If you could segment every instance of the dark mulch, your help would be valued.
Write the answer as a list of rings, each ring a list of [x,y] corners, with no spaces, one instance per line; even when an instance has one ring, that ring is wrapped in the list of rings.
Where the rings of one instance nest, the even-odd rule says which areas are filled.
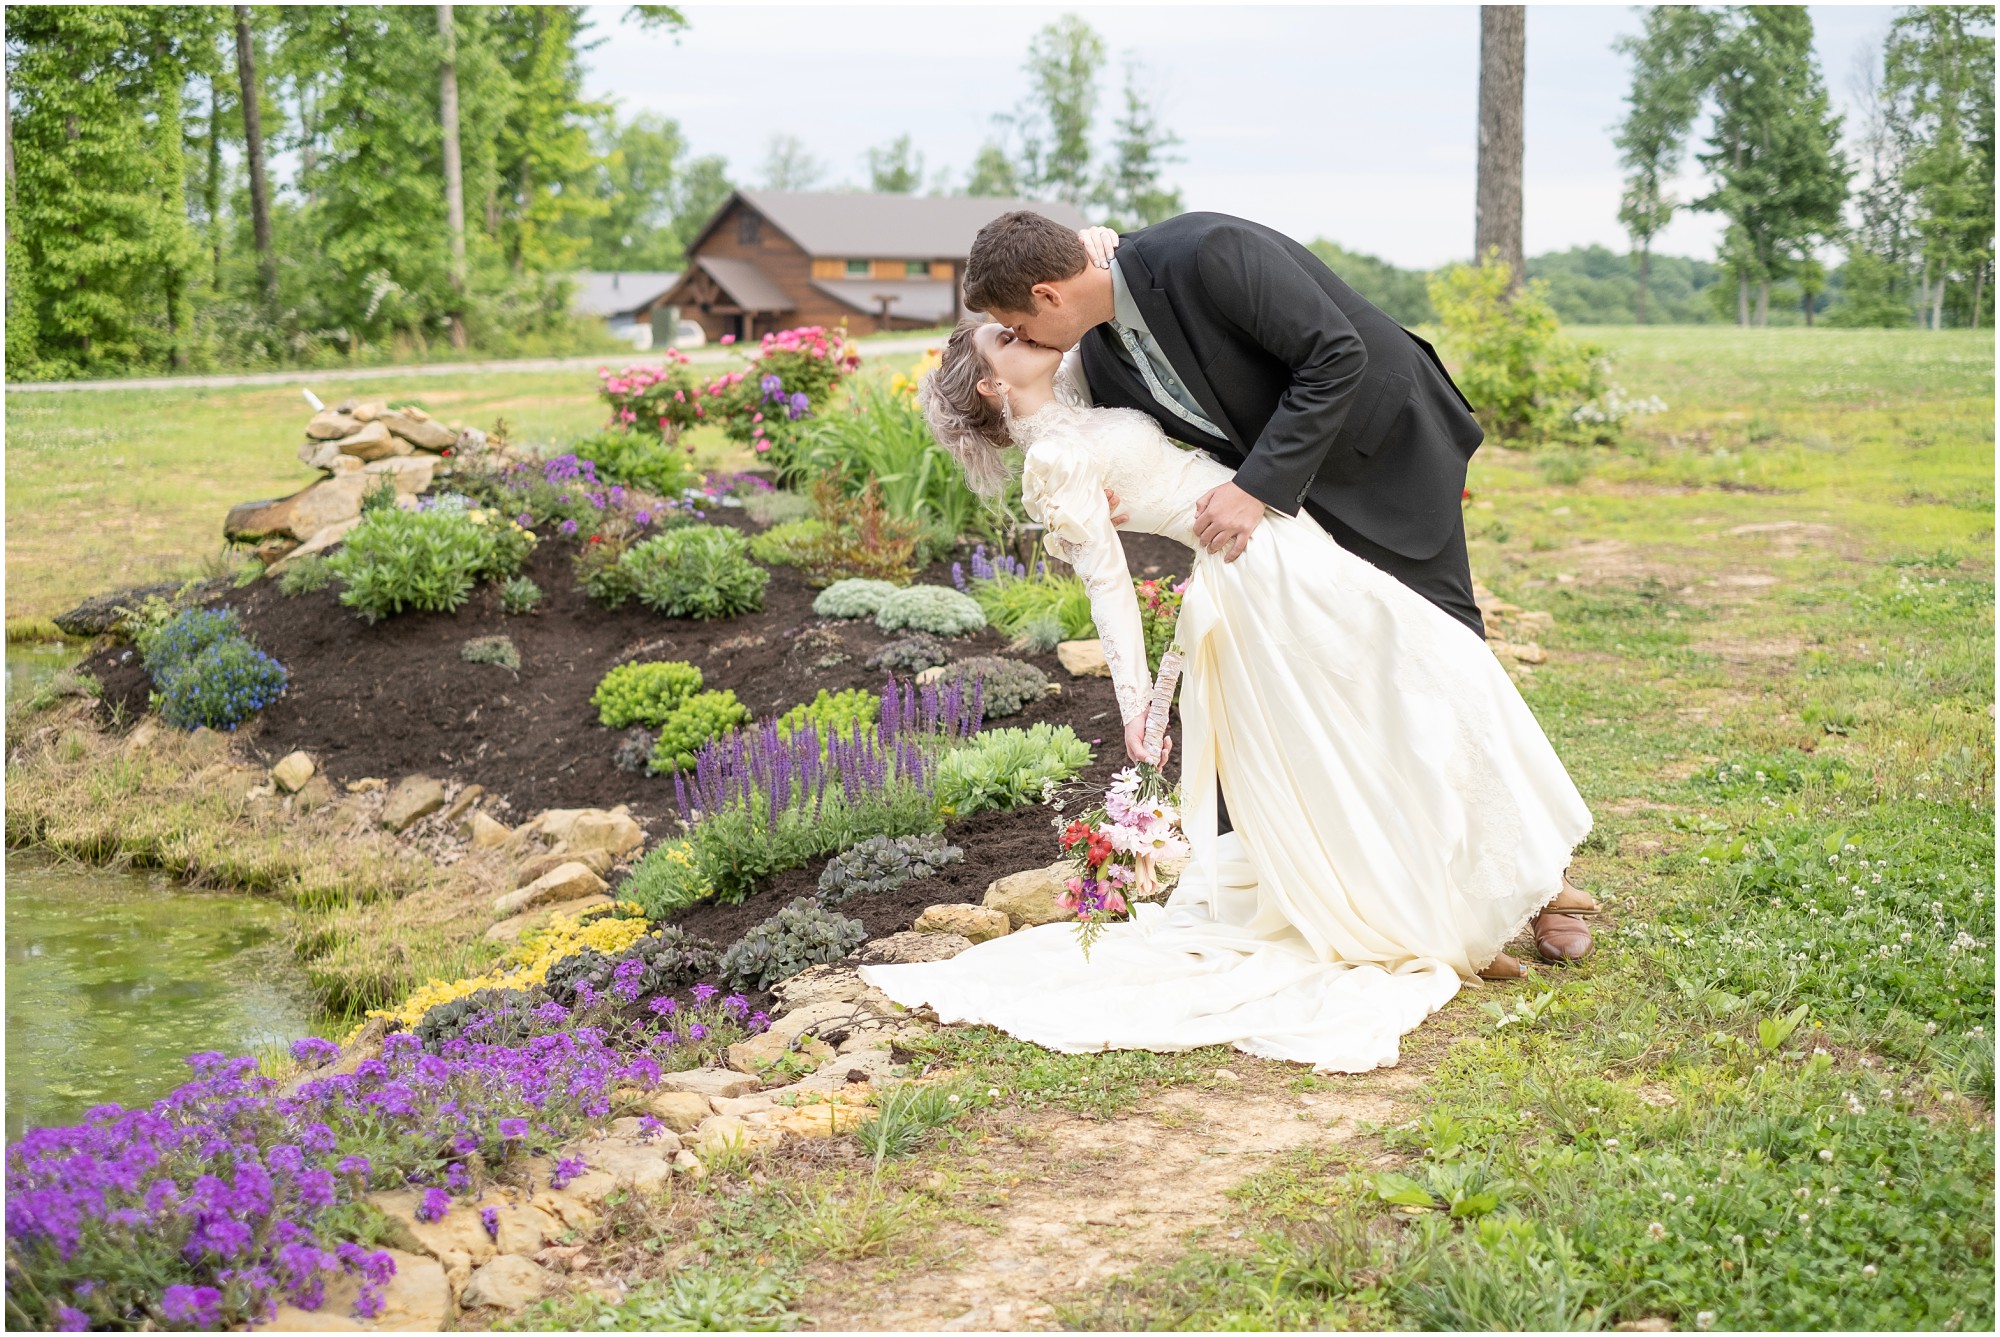
[[[881,688],[884,675],[864,661],[891,638],[868,621],[827,622],[811,614],[812,591],[791,567],[774,567],[761,612],[718,622],[667,620],[636,604],[609,611],[589,601],[571,574],[576,542],[552,537],[539,545],[526,570],[545,593],[532,616],[503,614],[497,585],[488,582],[455,614],[404,614],[370,626],[339,602],[334,588],[287,599],[269,580],[223,594],[258,644],[285,664],[291,676],[284,696],[247,729],[249,747],[269,761],[303,747],[335,782],[420,773],[478,783],[509,801],[514,820],[548,807],[628,805],[657,838],[671,831],[676,817],[671,779],[623,772],[612,760],[622,735],[599,725],[589,697],[608,668],[632,659],[683,659],[702,667],[707,689],[731,689],[761,719],[812,698],[819,689]],[[975,900],[991,878],[1054,859],[1057,852],[1044,809],[1032,807],[955,823],[946,835],[966,850],[966,862],[907,885],[898,902],[846,907],[876,934],[898,931],[926,904]],[[1064,689],[1004,723],[1069,723],[1085,740],[1101,740],[1086,782],[1100,784],[1124,762],[1116,700],[1107,679],[1071,679],[1052,654],[1028,657]],[[725,944],[793,897],[816,888],[821,862],[785,875],[741,906],[703,906],[677,921]],[[120,645],[93,655],[83,666],[101,680],[106,711],[120,704],[131,721],[144,713],[149,683],[135,653]],[[1186,572],[1188,551],[1155,536],[1126,537],[1134,574]],[[459,649],[468,638],[510,635],[521,655],[520,671],[462,662]],[[957,659],[1002,652],[1004,638],[990,630],[952,642]],[[941,564],[922,579],[947,584],[950,568]]]

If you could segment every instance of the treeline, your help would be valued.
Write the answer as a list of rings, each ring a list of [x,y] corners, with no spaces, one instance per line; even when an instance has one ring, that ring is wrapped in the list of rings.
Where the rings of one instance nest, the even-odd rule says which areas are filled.
[[[583,11],[579,6],[476,6],[22,6],[9,10],[7,374],[16,378],[319,361],[379,351],[418,355],[440,343],[504,351],[575,342],[561,274],[663,243],[655,234],[704,213],[727,188],[718,159],[690,159],[672,123],[644,117],[622,123],[582,96]],[[638,6],[626,21],[678,26],[673,10]]]
[[[1546,297],[1564,324],[1638,324],[1638,282],[1631,258],[1599,245],[1527,257],[1526,277],[1546,285]],[[1431,271],[1399,268],[1376,257],[1348,250],[1321,238],[1309,247],[1355,290],[1406,327],[1433,322],[1437,318],[1428,293]],[[1717,264],[1683,257],[1654,256],[1647,312],[1653,322],[1676,324],[1709,323],[1724,317],[1714,298],[1723,273]]]
[[[1627,113],[1615,136],[1627,174],[1620,215],[1632,242],[1638,319],[1647,319],[1652,286],[1651,242],[1683,208],[1720,215],[1726,227],[1717,258],[1729,314],[1742,325],[1771,324],[1773,302],[1789,296],[1808,325],[1822,308],[1834,324],[1940,327],[1991,323],[1994,234],[1993,10],[1989,7],[1925,6],[1901,9],[1857,90],[1863,109],[1851,160],[1813,51],[1811,18],[1804,6],[1660,7],[1648,9],[1641,34],[1618,44],[1635,61]],[[1684,202],[1668,190],[1688,154],[1691,129],[1705,112],[1710,129],[1693,156],[1705,172],[1706,193]],[[1824,302],[1834,282],[1817,256],[1829,246],[1845,247],[1838,302]]]

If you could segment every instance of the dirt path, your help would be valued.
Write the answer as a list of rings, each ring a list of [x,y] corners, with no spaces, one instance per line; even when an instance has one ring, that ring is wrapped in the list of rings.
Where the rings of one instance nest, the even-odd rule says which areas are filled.
[[[1350,1142],[1363,1135],[1363,1125],[1392,1122],[1416,1075],[1401,1068],[1344,1080],[1334,1088],[1303,1095],[1287,1089],[1296,1068],[1244,1059],[1231,1068],[1243,1078],[1204,1090],[1169,1090],[1107,1122],[1061,1114],[1025,1122],[1009,1136],[988,1136],[957,1196],[962,1202],[988,1188],[985,1229],[953,1222],[921,1247],[930,1262],[920,1270],[873,1280],[853,1264],[816,1266],[802,1310],[820,1330],[980,1331],[1053,1328],[1056,1303],[1077,1299],[1112,1276],[1180,1255],[1190,1231],[1222,1222],[1231,1206],[1228,1191],[1298,1148]]]

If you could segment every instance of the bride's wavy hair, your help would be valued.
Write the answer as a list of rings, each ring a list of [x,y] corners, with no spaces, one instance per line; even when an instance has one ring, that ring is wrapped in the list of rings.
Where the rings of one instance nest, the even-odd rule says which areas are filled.
[[[1001,407],[978,392],[978,382],[994,374],[973,340],[974,333],[985,321],[968,318],[961,321],[948,338],[938,367],[926,374],[919,383],[917,401],[936,439],[961,467],[971,491],[990,499],[1005,493],[1010,473],[1003,452],[1013,444]]]

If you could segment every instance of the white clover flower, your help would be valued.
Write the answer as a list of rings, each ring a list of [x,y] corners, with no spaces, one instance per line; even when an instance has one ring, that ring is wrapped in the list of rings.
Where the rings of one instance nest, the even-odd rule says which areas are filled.
[[[1866,1264],[1862,1269],[1862,1274],[1864,1278],[1873,1279],[1878,1273],[1878,1268],[1873,1264]]]
[[[1667,1233],[1666,1229],[1662,1223],[1656,1221],[1649,1224],[1647,1233],[1653,1240],[1658,1241],[1664,1239]]]
[[[1817,1153],[1819,1160],[1826,1163],[1832,1162],[1834,1158],[1834,1154],[1830,1149],[1822,1148]]]

